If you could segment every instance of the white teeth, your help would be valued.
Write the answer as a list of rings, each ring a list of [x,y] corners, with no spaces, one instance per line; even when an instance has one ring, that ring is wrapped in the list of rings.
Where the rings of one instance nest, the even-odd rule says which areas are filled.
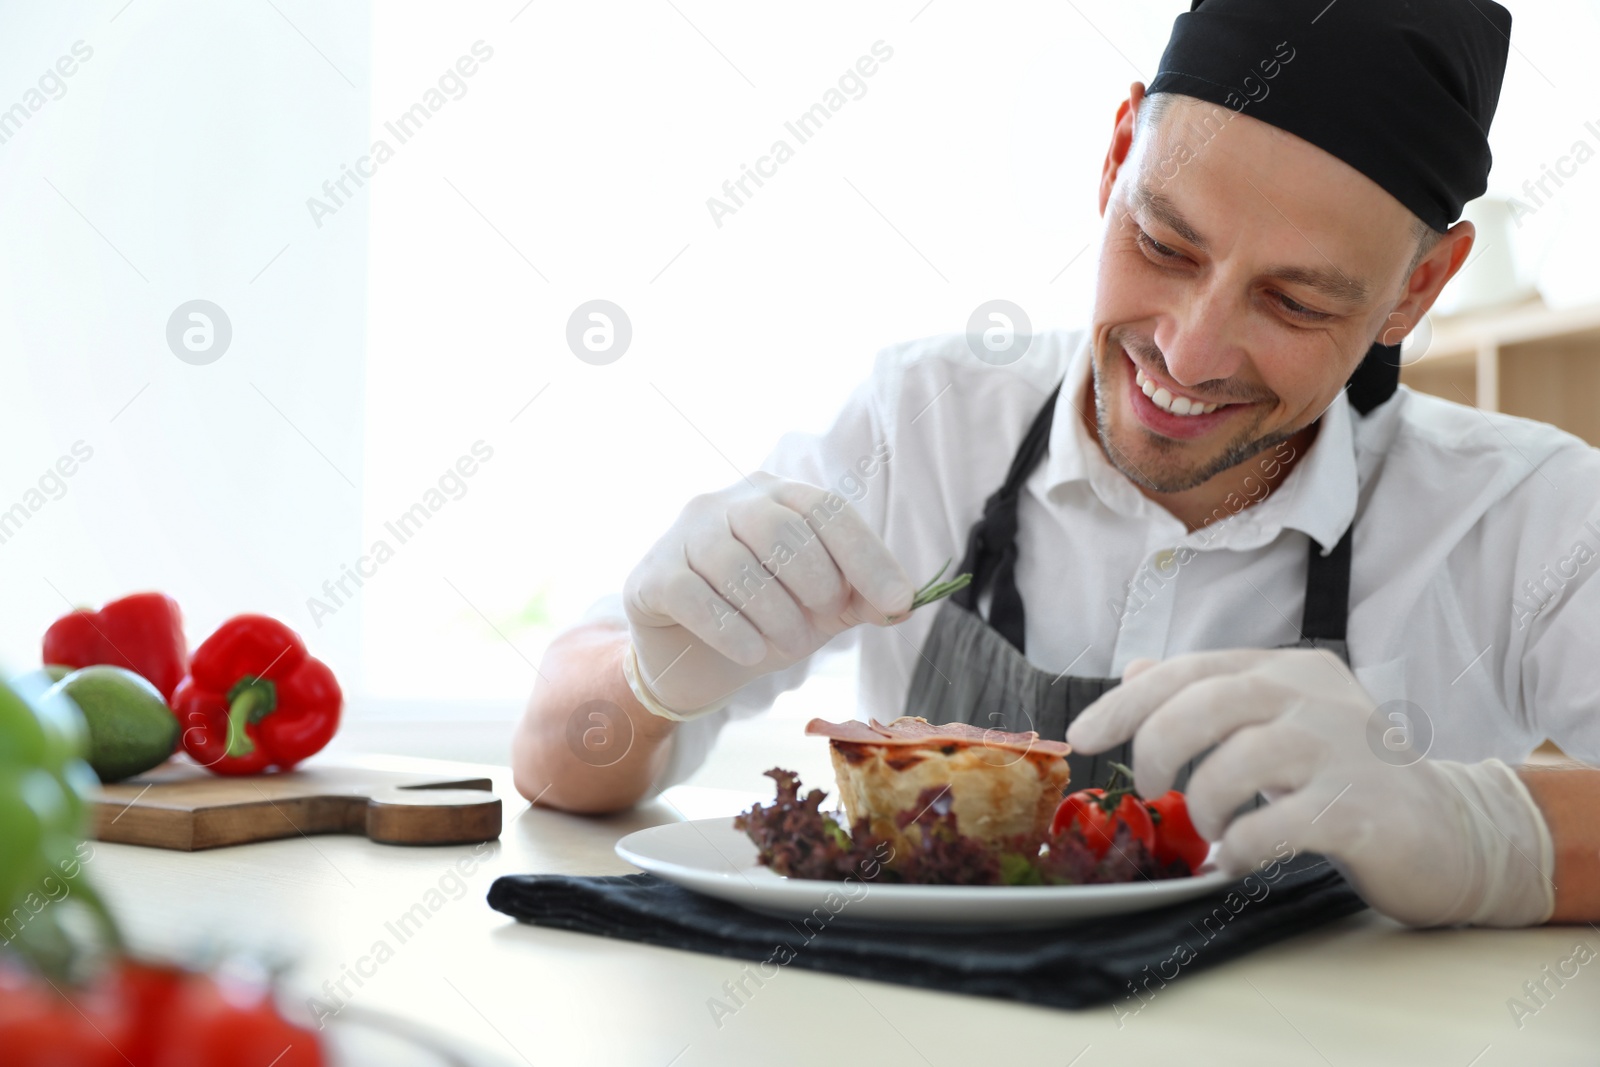
[[[1136,384],[1146,396],[1150,398],[1155,405],[1170,413],[1182,416],[1190,416],[1213,413],[1222,405],[1216,404],[1208,404],[1186,397],[1179,396],[1175,397],[1166,389],[1158,386],[1143,373],[1142,369],[1136,368]]]

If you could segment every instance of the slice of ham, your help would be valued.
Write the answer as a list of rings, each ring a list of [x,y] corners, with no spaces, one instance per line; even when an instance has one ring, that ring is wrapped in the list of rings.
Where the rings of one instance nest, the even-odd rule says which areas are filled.
[[[883,745],[930,746],[945,744],[981,745],[1020,752],[1065,756],[1072,750],[1065,742],[1042,740],[1035,731],[1012,733],[960,723],[937,725],[919,717],[901,717],[886,725],[875,720],[865,723],[855,720],[836,724],[819,718],[809,721],[805,731],[808,736],[821,736],[840,742]]]

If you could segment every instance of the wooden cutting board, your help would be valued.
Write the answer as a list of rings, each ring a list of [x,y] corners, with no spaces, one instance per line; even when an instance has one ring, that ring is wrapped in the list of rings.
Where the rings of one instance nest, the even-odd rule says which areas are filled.
[[[379,843],[422,845],[472,843],[498,838],[502,823],[501,803],[487,778],[458,778],[322,764],[284,774],[237,777],[216,776],[191,763],[171,762],[135,778],[100,788],[95,799],[95,836],[102,841],[190,851],[296,836],[335,833],[361,834]]]

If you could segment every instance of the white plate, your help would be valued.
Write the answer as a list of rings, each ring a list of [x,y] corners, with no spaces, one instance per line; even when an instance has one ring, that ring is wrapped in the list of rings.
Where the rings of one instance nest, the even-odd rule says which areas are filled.
[[[671,883],[769,915],[802,919],[823,907],[825,916],[884,922],[974,925],[1042,926],[1156,908],[1209,893],[1235,880],[1205,865],[1197,877],[1122,884],[1075,886],[931,886],[786,878],[757,863],[757,848],[745,834],[733,828],[731,817],[667,824],[629,834],[614,846],[619,857]]]

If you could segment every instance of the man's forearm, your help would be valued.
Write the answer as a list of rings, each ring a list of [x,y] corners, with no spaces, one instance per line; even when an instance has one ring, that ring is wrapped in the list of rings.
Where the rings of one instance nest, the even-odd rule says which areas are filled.
[[[1576,765],[1528,765],[1517,772],[1546,819],[1554,848],[1555,907],[1551,922],[1593,922],[1600,919],[1600,769]]]
[[[517,790],[535,803],[575,812],[600,813],[627,809],[643,798],[667,760],[675,724],[647,712],[634,697],[623,676],[622,657],[628,643],[628,628],[620,619],[586,623],[564,633],[549,646],[540,665],[540,678],[512,741],[512,767]]]

